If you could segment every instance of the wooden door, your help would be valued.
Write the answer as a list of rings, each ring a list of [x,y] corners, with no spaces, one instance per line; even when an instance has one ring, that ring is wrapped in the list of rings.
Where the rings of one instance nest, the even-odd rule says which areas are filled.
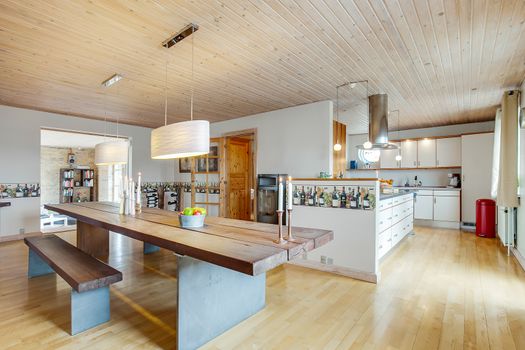
[[[252,208],[251,203],[251,181],[252,171],[251,167],[253,159],[251,148],[251,140],[239,137],[228,137],[225,144],[226,152],[226,205],[226,217],[231,218],[245,220],[250,220]]]

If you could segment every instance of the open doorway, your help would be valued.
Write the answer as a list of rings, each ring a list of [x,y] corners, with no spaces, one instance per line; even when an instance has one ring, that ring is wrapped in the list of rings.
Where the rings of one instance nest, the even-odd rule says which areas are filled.
[[[255,187],[256,179],[256,129],[250,129],[226,134],[223,139],[224,147],[224,160],[222,163],[222,172],[224,175],[221,185],[224,189],[225,194],[223,198],[224,203],[222,216],[235,219],[256,221],[256,215]]]
[[[53,204],[98,201],[118,201],[122,184],[121,178],[126,171],[125,165],[117,165],[95,166],[95,147],[98,143],[117,140],[117,138],[96,134],[64,130],[41,128],[40,179],[40,224],[42,232],[52,232],[75,229],[76,225],[75,219],[49,211],[44,208],[44,204]]]

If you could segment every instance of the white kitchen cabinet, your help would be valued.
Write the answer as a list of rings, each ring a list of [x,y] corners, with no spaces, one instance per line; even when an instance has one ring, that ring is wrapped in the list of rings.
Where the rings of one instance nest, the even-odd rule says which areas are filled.
[[[401,167],[404,168],[417,168],[418,152],[417,145],[417,141],[411,141],[407,140],[401,142],[401,156],[402,154]]]
[[[434,193],[434,206],[433,210],[434,220],[438,221],[459,222],[460,220],[460,198],[458,192],[448,195],[445,193],[439,193],[439,191]]]
[[[436,140],[436,166],[441,167],[452,167],[461,166],[461,137],[454,137],[450,138],[441,138]]]
[[[436,139],[424,139],[417,142],[417,166],[423,168],[432,167],[436,166]]]
[[[433,220],[434,198],[432,191],[419,191],[416,195],[414,205],[414,218],[417,219],[429,220]]]
[[[381,150],[380,163],[380,168],[398,168],[401,166],[401,162],[395,159],[397,155],[398,155],[400,151],[398,150]],[[399,143],[394,143],[393,141],[393,144],[400,146]]]
[[[461,218],[464,223],[474,224],[476,220],[475,217],[475,203],[477,199],[486,198],[491,198],[492,163],[493,151],[493,133],[463,135],[461,139],[462,190],[461,209],[462,213]]]

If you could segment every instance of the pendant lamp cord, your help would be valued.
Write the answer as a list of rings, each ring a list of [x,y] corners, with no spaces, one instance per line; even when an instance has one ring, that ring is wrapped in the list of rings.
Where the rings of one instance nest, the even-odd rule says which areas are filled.
[[[190,110],[190,117],[193,122],[193,115],[194,109],[193,111],[194,93],[194,40],[195,26],[196,25],[192,24],[192,38],[191,59],[191,89]]]
[[[167,45],[166,47],[166,56],[165,75],[165,110],[164,108],[165,116],[165,127],[167,124],[167,119],[168,99],[168,71],[169,57],[169,53]]]

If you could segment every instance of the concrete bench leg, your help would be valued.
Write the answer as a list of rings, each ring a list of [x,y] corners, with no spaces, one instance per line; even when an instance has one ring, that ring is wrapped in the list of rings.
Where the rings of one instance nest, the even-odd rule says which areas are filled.
[[[54,270],[36,253],[33,250],[29,249],[28,273],[28,278],[54,273]]]
[[[196,349],[261,310],[265,305],[265,290],[266,274],[261,274],[257,276],[251,276],[196,259],[190,257],[178,256],[177,263],[178,277],[177,344],[178,350]]]
[[[160,250],[160,247],[157,246],[146,242],[144,242],[143,251],[144,254],[148,254],[156,252]]]
[[[110,320],[110,299],[109,286],[96,289],[80,293],[79,293],[72,289],[71,292],[71,336],[106,322]]]

